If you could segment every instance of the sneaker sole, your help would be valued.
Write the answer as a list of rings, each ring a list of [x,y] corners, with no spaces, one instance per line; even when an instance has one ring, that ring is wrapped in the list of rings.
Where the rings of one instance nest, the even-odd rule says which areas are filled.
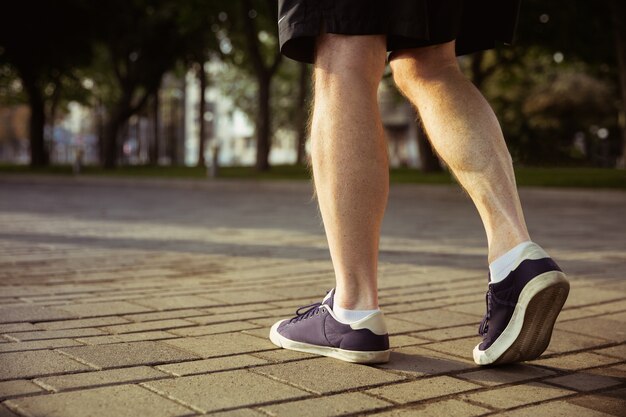
[[[563,273],[559,271],[551,271],[546,273],[539,275],[529,282],[522,291],[509,323],[497,340],[485,351],[480,350],[478,345],[474,348],[473,355],[475,363],[479,365],[504,364],[525,361],[535,359],[545,351],[549,344],[555,322],[567,298],[570,286]]]
[[[381,363],[385,363],[389,361],[390,354],[391,350],[377,351],[355,351],[342,349],[338,348],[315,345],[294,341],[284,337],[278,333],[277,329],[281,322],[277,322],[271,327],[269,337],[272,343],[279,347],[287,349],[330,357],[344,361],[354,363],[372,364]]]

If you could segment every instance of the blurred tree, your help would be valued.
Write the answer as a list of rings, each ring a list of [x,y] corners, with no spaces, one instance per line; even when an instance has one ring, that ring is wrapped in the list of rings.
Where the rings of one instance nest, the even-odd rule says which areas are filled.
[[[617,115],[619,108],[616,56],[616,44],[613,33],[607,25],[611,20],[611,14],[608,6],[609,0],[601,2],[587,2],[580,0],[573,2],[558,1],[548,3],[537,0],[525,0],[522,4],[516,44],[513,48],[505,47],[474,54],[465,61],[465,66],[475,84],[482,89],[500,117],[508,144],[515,159],[525,163],[565,162],[570,158],[573,139],[572,128],[586,133],[590,141],[589,128],[601,122],[617,128]],[[548,86],[552,83],[565,81],[559,74],[573,72],[586,74],[585,95],[591,100],[586,103],[566,97],[575,94],[572,90],[566,91]],[[529,102],[540,98],[545,105],[548,101],[559,106],[549,105],[538,111],[541,106]],[[565,119],[566,114],[579,114],[586,113],[587,117],[570,120]],[[542,112],[553,122],[550,128],[544,123]],[[619,142],[619,138],[614,134],[608,142]],[[565,113],[564,104],[570,104],[570,109]],[[590,87],[599,84],[605,85],[601,88]],[[562,117],[555,117],[560,112]]]
[[[77,0],[60,0],[53,2],[42,2],[34,0],[24,0],[3,5],[3,12],[0,16],[0,63],[8,63],[15,69],[28,100],[31,112],[29,126],[31,165],[36,166],[48,165],[49,161],[44,132],[47,116],[56,114],[63,88],[80,89],[80,80],[73,74],[76,69],[88,63],[91,51],[90,47],[93,33],[88,12],[83,1]]]
[[[103,52],[114,76],[115,88],[110,90],[111,96],[104,104],[108,105],[108,115],[103,134],[104,150],[104,167],[109,169],[116,166],[121,145],[119,138],[122,128],[130,117],[145,105],[150,97],[158,91],[164,73],[173,67],[179,55],[180,42],[178,2],[163,0],[138,0],[129,2],[124,0],[111,0],[104,2],[92,3],[100,23],[98,27],[99,40],[103,46]]]
[[[256,83],[256,101],[255,119],[257,144],[256,155],[256,169],[260,171],[269,170],[269,154],[271,149],[272,129],[272,112],[271,103],[272,81],[280,66],[282,57],[278,49],[277,18],[277,2],[273,0],[243,0],[239,2],[233,2],[225,7],[223,26],[227,34],[222,49],[228,59],[237,66],[241,66],[249,71],[254,76]]]

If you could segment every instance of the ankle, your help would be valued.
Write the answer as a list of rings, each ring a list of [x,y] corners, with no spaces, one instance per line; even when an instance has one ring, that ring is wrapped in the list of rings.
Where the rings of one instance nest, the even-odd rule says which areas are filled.
[[[377,291],[369,289],[355,289],[345,290],[339,286],[335,289],[334,303],[343,309],[354,310],[375,310],[379,308],[378,303]]]
[[[491,263],[506,253],[520,244],[525,242],[532,241],[527,233],[519,233],[514,236],[510,236],[505,239],[501,239],[495,240],[489,244],[488,258],[488,262]]]

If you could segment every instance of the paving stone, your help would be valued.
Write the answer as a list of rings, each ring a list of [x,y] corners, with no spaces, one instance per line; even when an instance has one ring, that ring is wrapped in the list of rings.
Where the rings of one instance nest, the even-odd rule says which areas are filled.
[[[391,403],[381,400],[357,392],[344,394],[333,395],[317,398],[313,398],[291,402],[262,407],[261,409],[276,417],[290,417],[294,416],[305,417],[330,417],[348,414],[367,412],[390,405]]]
[[[165,373],[146,366],[125,368],[81,373],[43,378],[37,378],[36,382],[42,386],[54,391],[64,391],[72,389],[93,387],[134,382],[139,382],[170,377]]]
[[[232,291],[230,292],[216,292],[211,294],[211,298],[218,300],[220,304],[233,304],[256,303],[271,300],[276,300],[282,298],[274,293],[274,290],[271,294],[258,291]],[[294,290],[294,295],[298,293]]]
[[[153,330],[165,330],[192,326],[196,325],[189,321],[181,319],[170,319],[168,320],[164,320],[134,323],[103,327],[102,329],[110,333],[118,334],[136,332],[143,332]]]
[[[426,349],[463,358],[470,359],[472,358],[472,353],[475,346],[481,342],[480,338],[476,336],[472,336],[472,337],[447,341],[424,344],[422,347]]]
[[[93,369],[85,364],[80,363],[57,352],[49,350],[40,350],[38,351],[0,353],[0,380],[6,380],[28,378],[90,370]]]
[[[33,305],[20,305],[16,306],[4,307],[0,308],[0,323],[29,322],[48,321],[72,318],[74,318],[75,314],[55,308],[44,307]]]
[[[268,340],[240,333],[225,333],[221,334],[186,338],[182,339],[164,340],[163,343],[177,347],[201,356],[206,358],[267,350],[275,350],[277,347]]]
[[[379,417],[407,417],[411,416],[430,417],[452,416],[459,417],[471,417],[486,414],[489,410],[477,405],[468,403],[454,399],[449,399],[430,403],[414,405],[409,408],[396,409],[381,413],[372,414],[372,416]]]
[[[239,312],[224,314],[219,314],[207,315],[189,318],[188,320],[198,324],[205,325],[238,321],[244,320],[255,319],[260,317],[264,317],[266,314],[262,312],[254,311],[242,311],[244,312]]]
[[[137,385],[122,385],[46,395],[12,400],[8,400],[9,405],[30,416],[63,417],[135,417],[148,414],[152,417],[181,417],[195,414],[192,410],[149,391]]]
[[[555,387],[540,383],[530,383],[528,384],[523,384],[494,389],[477,393],[464,395],[464,397],[472,401],[500,409],[505,409],[542,402],[548,400],[575,394],[573,391]]]
[[[609,414],[579,406],[563,401],[555,401],[533,406],[521,408],[516,410],[503,412],[498,415],[509,417],[535,417],[543,415],[553,417],[570,417],[574,416],[595,417],[606,417],[610,416]]]
[[[189,317],[200,316],[206,314],[204,311],[196,309],[183,309],[181,310],[158,311],[156,312],[142,313],[126,315],[122,316],[123,318],[134,322],[138,322],[158,320],[164,320],[174,318],[184,318],[188,319]]]
[[[554,329],[550,343],[546,352],[555,353],[566,353],[568,352],[592,348],[609,343],[608,340],[595,337],[586,336],[584,335],[558,329]]]
[[[598,349],[594,350],[594,353],[624,359],[626,360],[626,344],[623,344],[615,346],[601,349]]]
[[[256,325],[241,321],[231,322],[185,328],[179,329],[175,329],[168,331],[171,333],[182,336],[198,336],[214,334],[235,332],[243,330],[259,328]],[[268,333],[267,328],[264,333]]]
[[[326,358],[317,358],[315,359],[271,365],[252,368],[251,372],[267,375],[274,379],[278,379],[317,393],[329,393],[403,380],[402,376],[371,367],[357,364],[352,364],[335,360],[331,361]],[[339,377],[343,375],[350,375],[349,378]]]
[[[600,338],[617,342],[622,342],[626,341],[626,327],[622,322],[595,317],[592,317],[565,322],[558,325],[559,329],[581,334]]]
[[[253,312],[269,310],[275,308],[274,304],[262,303],[251,303],[253,304],[231,305],[227,306],[213,307],[202,310],[208,313],[217,315],[235,313],[252,311]],[[305,302],[299,305],[304,305],[307,303]]]
[[[49,340],[39,340],[24,342],[13,342],[0,344],[0,352],[32,351],[35,350],[51,349],[65,347],[81,346],[84,344],[72,339],[51,339]]]
[[[397,348],[418,345],[422,345],[431,341],[424,339],[418,337],[406,335],[395,335],[390,337],[390,347],[393,349]]]
[[[62,306],[62,309],[82,318],[91,317],[109,316],[126,314],[153,311],[152,309],[147,307],[142,306],[123,301],[111,301],[109,302],[98,302],[79,304],[66,305]]]
[[[615,416],[623,416],[626,409],[626,389],[622,388],[617,390],[601,392],[601,394],[587,395],[566,400],[570,403],[592,410],[595,410]]]
[[[92,328],[82,328],[80,329],[46,330],[30,332],[9,333],[6,335],[18,340],[23,341],[39,340],[52,339],[73,338],[85,336],[93,336],[107,334],[100,330]]]
[[[477,325],[478,323],[476,317],[473,317],[466,314],[449,311],[443,311],[438,308],[436,309],[424,310],[416,312],[412,314],[404,314],[398,315],[404,320],[413,322],[424,325],[424,328],[436,328],[466,325]],[[388,315],[389,317],[394,318],[395,315]]]
[[[34,331],[39,328],[31,323],[23,322],[25,323],[16,323],[4,324],[0,324],[0,333],[5,333],[25,331]]]
[[[589,374],[598,375],[623,379],[621,380],[626,380],[626,364],[619,365],[613,365],[613,366],[597,368],[585,370],[584,372]]]
[[[269,331],[269,326],[263,326],[265,327],[261,327],[253,329],[242,330],[241,332],[245,334],[247,334],[263,339],[268,339]]]
[[[156,368],[176,376],[183,376],[235,369],[244,368],[256,365],[268,364],[268,360],[246,354],[241,355],[236,355],[200,360],[176,363],[167,365],[161,365]]]
[[[264,404],[270,402],[282,400],[302,398],[309,396],[307,392],[245,370],[237,370],[204,375],[188,376],[167,380],[143,383],[148,387],[156,392],[190,406],[202,412],[210,412],[233,408]]]
[[[199,357],[197,355],[179,350],[159,342],[147,341],[138,342],[114,344],[65,348],[61,349],[61,351],[73,357],[77,358],[98,368],[113,368],[127,366],[161,364],[194,359]]]
[[[193,295],[187,295],[183,296],[170,296],[164,297],[144,298],[133,301],[137,304],[149,307],[155,310],[165,310],[184,309],[215,306],[221,304],[220,302],[213,299],[211,299]]]
[[[496,385],[506,384],[541,378],[554,375],[553,371],[543,368],[519,364],[513,364],[511,365],[499,366],[496,368],[487,368],[472,372],[469,372],[457,375],[457,377],[476,383],[495,386]]]
[[[401,383],[383,387],[371,389],[366,392],[385,399],[401,404],[425,400],[476,389],[481,386],[465,381],[447,376],[440,376]]]
[[[546,382],[565,387],[581,392],[597,390],[606,388],[621,384],[623,382],[618,379],[599,375],[595,375],[587,373],[575,373],[568,375],[547,379]]]
[[[35,384],[29,381],[25,380],[15,380],[11,381],[0,382],[0,401],[5,399],[43,392],[42,388]]]
[[[422,331],[412,334],[415,336],[436,341],[444,341],[454,339],[466,338],[470,336],[475,336],[477,333],[477,327],[464,325],[465,326],[458,326],[441,329]]]
[[[309,359],[314,358],[318,358],[319,356],[313,354],[302,352],[284,349],[276,349],[278,350],[273,350],[258,352],[253,353],[252,355],[272,362],[278,362],[280,363],[289,361]]]
[[[378,368],[391,370],[414,376],[433,375],[474,368],[476,367],[473,362],[461,360],[444,354],[424,349],[420,346],[410,346],[392,351],[390,361],[386,364],[376,365]]]
[[[14,413],[3,405],[1,403],[0,406],[0,417],[18,417],[17,414]]]
[[[113,317],[99,317],[91,319],[78,319],[57,321],[38,323],[35,328],[46,330],[52,330],[75,329],[89,327],[96,327],[105,326],[128,323],[129,321],[120,317],[111,316]]]
[[[582,352],[552,358],[540,359],[530,362],[535,365],[547,366],[553,368],[567,370],[578,370],[601,366],[615,363],[619,361],[618,359],[587,352]]]
[[[80,338],[77,340],[85,344],[92,345],[100,345],[118,343],[126,343],[140,341],[149,341],[171,339],[179,337],[168,332],[162,331],[148,331],[150,332],[130,333],[114,335],[99,336]]]

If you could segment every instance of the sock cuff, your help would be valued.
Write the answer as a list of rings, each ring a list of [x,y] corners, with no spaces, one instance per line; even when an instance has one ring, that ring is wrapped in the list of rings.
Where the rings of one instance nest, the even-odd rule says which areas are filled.
[[[489,265],[490,275],[490,282],[495,283],[504,280],[513,269],[518,262],[523,253],[529,248],[533,246],[539,246],[531,241],[526,241],[517,245],[495,260]]]

